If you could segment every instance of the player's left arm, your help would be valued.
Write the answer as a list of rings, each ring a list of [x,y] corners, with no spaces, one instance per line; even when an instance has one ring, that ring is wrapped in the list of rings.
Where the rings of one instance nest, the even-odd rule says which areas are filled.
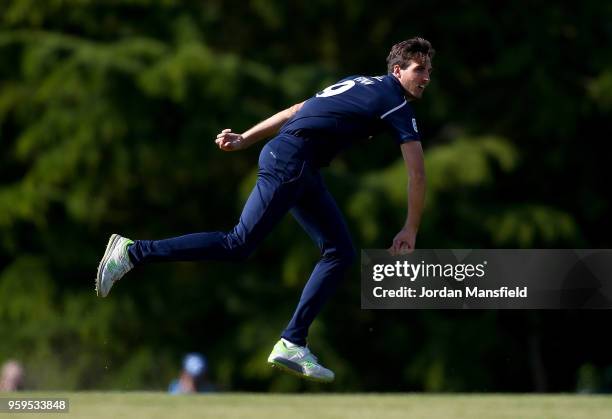
[[[215,142],[221,150],[230,151],[242,150],[263,139],[275,135],[284,124],[300,110],[304,102],[300,102],[282,111],[259,123],[248,130],[241,134],[233,133],[231,129],[224,129],[217,136]]]
[[[404,160],[409,178],[408,189],[408,213],[405,223],[403,227],[393,240],[390,250],[392,254],[399,254],[412,252],[415,247],[416,238],[420,224],[425,200],[426,181],[424,159],[422,147],[420,141],[411,141],[401,144],[402,155]]]

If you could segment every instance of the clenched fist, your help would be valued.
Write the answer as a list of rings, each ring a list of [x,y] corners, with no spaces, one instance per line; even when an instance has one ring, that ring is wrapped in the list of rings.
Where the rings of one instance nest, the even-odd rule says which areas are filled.
[[[243,149],[245,147],[244,140],[241,134],[234,133],[229,129],[224,129],[217,136],[215,142],[221,150],[226,151],[235,151]]]

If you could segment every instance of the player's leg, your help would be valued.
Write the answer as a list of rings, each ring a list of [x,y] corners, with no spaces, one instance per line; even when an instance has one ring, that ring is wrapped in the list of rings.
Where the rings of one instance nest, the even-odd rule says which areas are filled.
[[[230,232],[202,232],[161,240],[138,240],[134,241],[114,235],[109,242],[107,250],[98,270],[96,285],[98,295],[106,296],[114,283],[133,267],[151,262],[169,261],[220,260],[242,260],[247,257],[294,204],[302,189],[301,173],[305,163],[298,152],[293,148],[273,140],[263,147],[260,157],[257,182],[246,203],[238,223]]]
[[[184,261],[231,260],[240,261],[246,259],[289,209],[293,205],[296,196],[299,191],[299,183],[284,184],[275,177],[265,172],[259,174],[255,186],[246,202],[238,222],[230,232],[201,232],[160,240],[137,240],[129,249],[130,258],[136,266],[153,262]]]
[[[322,381],[331,381],[335,378],[333,372],[321,366],[306,346],[306,339],[310,325],[325,303],[337,288],[346,271],[355,260],[355,251],[345,221],[333,198],[323,184],[320,174],[316,173],[313,180],[301,196],[291,213],[317,244],[321,251],[321,257],[305,286],[293,317],[269,357],[269,362],[291,372]]]
[[[305,286],[293,317],[281,336],[295,344],[305,345],[308,331],[310,325],[325,303],[334,292],[348,269],[356,259],[356,253],[344,218],[335,201],[323,183],[321,176],[317,173],[315,184],[301,195],[296,205],[290,212],[310,236],[320,249],[321,257]]]

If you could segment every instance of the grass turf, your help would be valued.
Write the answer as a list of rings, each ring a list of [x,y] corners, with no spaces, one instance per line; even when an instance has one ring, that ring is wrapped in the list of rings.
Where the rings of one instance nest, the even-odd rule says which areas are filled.
[[[112,392],[108,393],[79,392],[75,393],[30,393],[0,394],[0,397],[64,397],[69,399],[70,411],[66,414],[24,414],[0,413],[0,419],[15,417],[19,419],[37,417],[48,418],[62,416],[72,419],[83,418],[177,419],[190,418],[248,418],[252,419],[285,418],[297,419],[306,418],[326,419],[339,418],[363,419],[368,418],[379,418],[476,419],[480,418],[537,419],[595,419],[612,417],[612,396],[562,395],[486,395],[480,394],[458,395],[386,394],[302,394],[296,395],[233,393],[224,393],[189,396],[172,396],[164,393],[142,392],[126,393]]]

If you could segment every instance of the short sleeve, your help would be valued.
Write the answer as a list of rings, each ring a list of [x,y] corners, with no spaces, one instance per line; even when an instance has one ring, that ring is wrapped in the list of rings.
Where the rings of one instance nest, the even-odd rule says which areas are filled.
[[[379,117],[391,131],[398,144],[402,144],[411,141],[420,141],[420,138],[415,117],[411,107],[405,99],[404,102],[388,110]]]

